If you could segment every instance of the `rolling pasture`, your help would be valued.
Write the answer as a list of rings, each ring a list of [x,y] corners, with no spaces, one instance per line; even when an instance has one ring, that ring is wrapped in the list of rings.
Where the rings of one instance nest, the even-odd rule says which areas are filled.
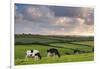
[[[15,35],[15,65],[19,65],[32,64],[42,64],[47,63],[45,64],[50,63],[56,63],[71,62],[87,61],[92,61],[94,58],[94,54],[93,50],[94,46],[94,39],[91,35],[91,37],[83,36],[85,37],[81,36],[56,36],[42,35],[38,35],[24,34],[18,35],[19,34]],[[39,50],[42,57],[42,60],[39,60],[37,61],[31,58],[30,58],[27,60],[25,60],[25,54],[26,50],[30,50],[31,49],[35,49]],[[59,53],[60,51],[61,57],[62,58],[54,57],[49,57],[48,59],[47,54],[47,49],[49,49],[50,48],[54,48],[58,49]],[[75,51],[76,49],[82,51],[82,53],[76,54],[73,53],[74,49]]]

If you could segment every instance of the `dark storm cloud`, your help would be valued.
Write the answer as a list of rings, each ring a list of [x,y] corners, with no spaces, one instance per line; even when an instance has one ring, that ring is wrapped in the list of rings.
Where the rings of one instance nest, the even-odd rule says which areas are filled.
[[[81,10],[80,9],[82,8],[76,7],[69,7],[65,8],[67,7],[58,6],[54,6],[49,8],[54,11],[55,15],[55,16],[60,17],[64,16],[73,17],[77,16],[81,14]]]
[[[70,17],[77,17],[81,18],[85,20],[85,24],[90,25],[94,24],[94,9],[92,8],[93,9],[89,8],[82,7],[84,8],[78,7],[67,7],[67,8],[63,6],[52,6],[54,7],[50,7],[50,8],[54,13],[56,17],[67,17],[65,16]],[[84,10],[83,11],[83,9],[84,9]]]

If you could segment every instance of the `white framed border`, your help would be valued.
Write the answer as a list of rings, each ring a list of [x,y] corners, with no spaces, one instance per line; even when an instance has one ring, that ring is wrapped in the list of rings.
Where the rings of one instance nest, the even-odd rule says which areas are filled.
[[[48,69],[46,68],[51,69],[57,69],[55,68],[60,69],[63,67],[63,69],[67,69],[65,68],[70,69],[80,69],[81,67],[81,69],[85,68],[86,69],[85,67],[87,67],[91,68],[92,65],[94,69],[94,64],[96,63],[93,63],[93,61],[86,62],[88,61],[84,62],[78,62],[64,63],[49,64],[40,64],[36,65],[38,64],[34,65],[21,65],[15,66],[14,63],[14,5],[15,3],[26,4],[33,4],[40,5],[38,4],[43,5],[52,5],[63,6],[67,6],[82,7],[90,7],[95,8],[95,6],[94,2],[92,2],[89,0],[85,1],[77,0],[78,1],[70,0],[71,1],[67,0],[58,0],[60,1],[54,0],[49,1],[51,0],[15,0],[11,1],[11,13],[10,11],[11,17],[10,34],[11,34],[10,37],[11,37],[10,41],[11,39],[10,43],[11,47],[10,45],[10,56],[11,54],[10,63],[11,61],[10,65],[12,69]]]

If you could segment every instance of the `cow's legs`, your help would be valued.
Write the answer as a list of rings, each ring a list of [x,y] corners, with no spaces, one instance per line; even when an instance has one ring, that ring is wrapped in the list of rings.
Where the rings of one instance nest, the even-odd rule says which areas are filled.
[[[35,54],[36,59],[40,58],[41,60],[41,56],[40,53],[36,53],[38,54]]]
[[[47,57],[50,57],[51,55],[50,51],[49,53],[48,51]]]
[[[29,60],[28,59],[28,55],[25,56],[25,61]]]
[[[37,56],[34,57],[36,61],[37,60],[40,58]]]

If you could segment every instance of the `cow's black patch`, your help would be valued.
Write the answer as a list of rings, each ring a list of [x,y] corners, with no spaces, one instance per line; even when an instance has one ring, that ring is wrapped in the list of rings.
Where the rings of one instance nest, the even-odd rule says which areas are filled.
[[[48,48],[47,53],[49,53],[54,54],[58,56],[59,58],[60,56],[60,54],[57,49],[53,48],[49,49]]]
[[[35,56],[38,56],[41,60],[41,56],[40,53],[36,53]]]
[[[33,53],[33,50],[31,50],[31,53]]]

